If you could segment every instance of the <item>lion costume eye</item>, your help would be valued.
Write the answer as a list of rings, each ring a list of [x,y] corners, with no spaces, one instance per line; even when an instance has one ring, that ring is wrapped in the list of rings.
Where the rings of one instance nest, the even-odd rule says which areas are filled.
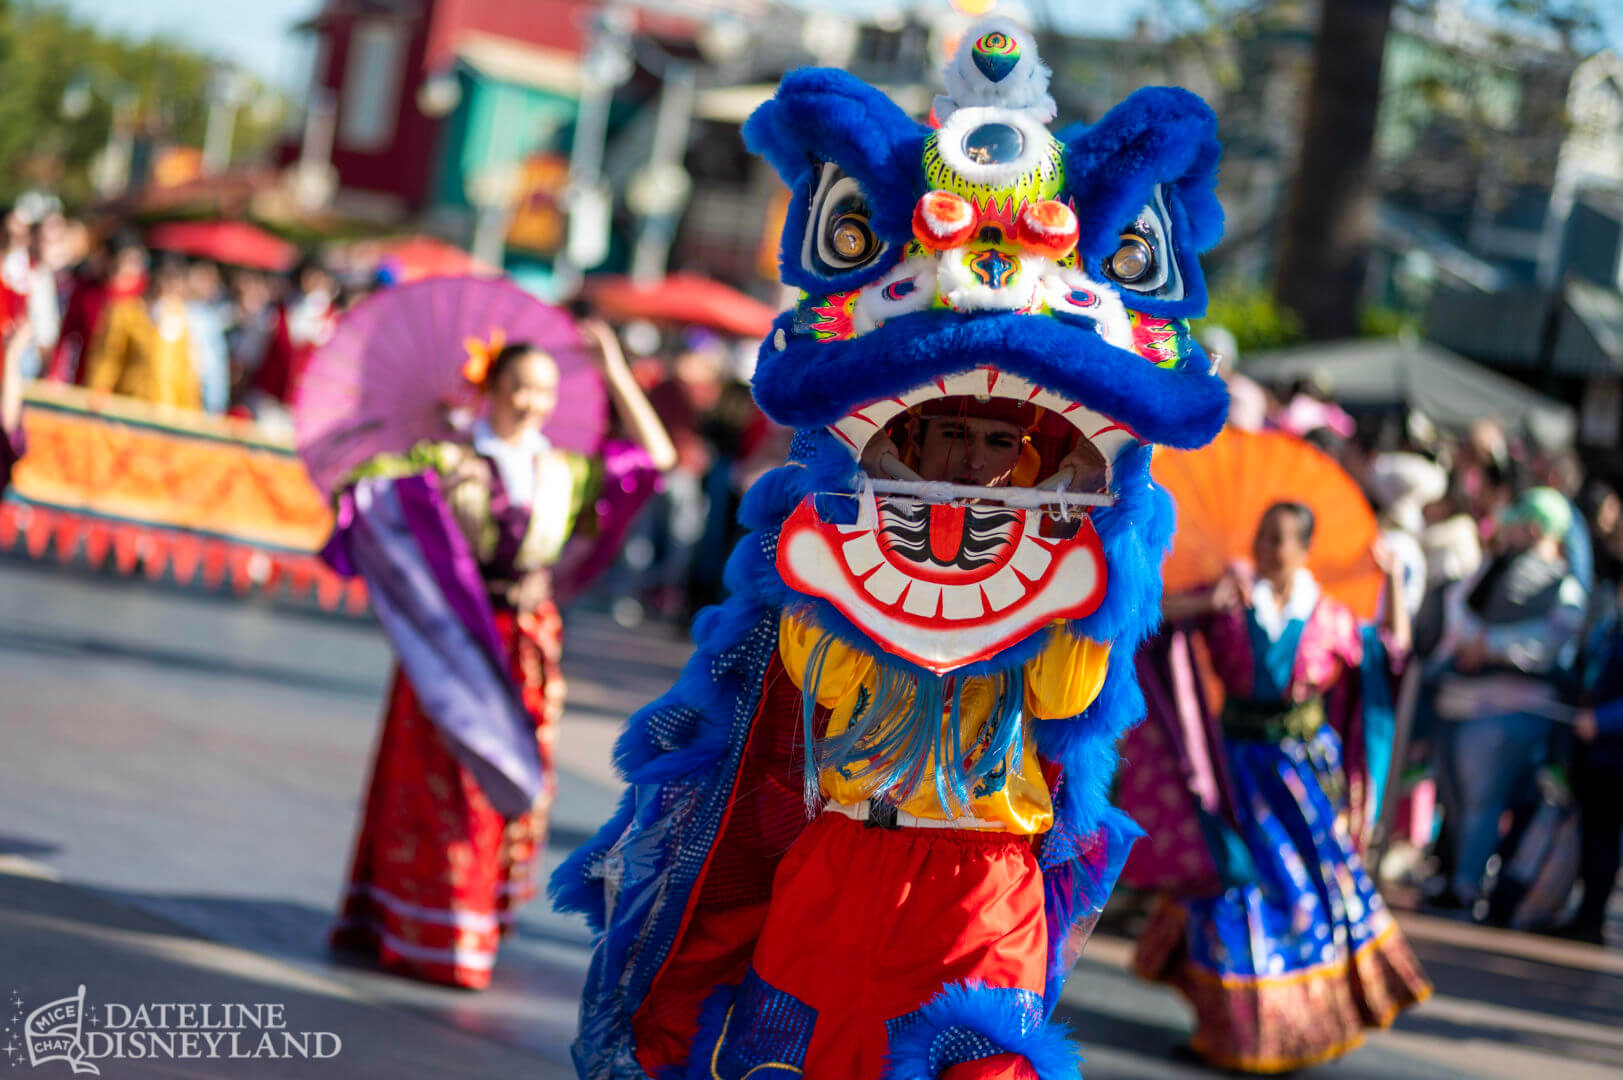
[[[802,252],[804,268],[820,277],[834,277],[865,266],[877,259],[885,247],[873,230],[867,198],[856,180],[843,174],[835,164],[828,163],[823,166],[810,206],[811,223]]]
[[[1125,285],[1135,285],[1150,278],[1156,268],[1155,254],[1149,243],[1143,238],[1134,233],[1124,233],[1120,239],[1120,244],[1106,264],[1106,268],[1111,278]]]
[[[869,226],[866,215],[858,212],[849,212],[832,221],[830,231],[829,246],[837,257],[859,266],[877,249],[877,242]]]
[[[1127,291],[1155,300],[1178,301],[1184,298],[1183,280],[1171,242],[1172,222],[1163,191],[1157,185],[1151,199],[1120,234],[1117,249],[1102,261],[1102,270],[1107,277]]]

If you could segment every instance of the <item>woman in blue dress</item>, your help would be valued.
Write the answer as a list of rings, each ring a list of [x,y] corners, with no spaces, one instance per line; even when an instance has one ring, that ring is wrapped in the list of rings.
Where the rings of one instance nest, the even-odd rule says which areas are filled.
[[[1216,885],[1202,893],[1163,896],[1141,938],[1135,967],[1142,976],[1175,986],[1192,1002],[1198,1023],[1189,1048],[1214,1065],[1251,1072],[1283,1072],[1339,1056],[1361,1043],[1364,1028],[1388,1026],[1401,1010],[1424,999],[1431,989],[1363,864],[1360,846],[1380,799],[1366,777],[1382,775],[1378,711],[1389,677],[1387,649],[1406,650],[1409,621],[1403,604],[1388,604],[1385,628],[1360,627],[1349,609],[1324,593],[1305,564],[1314,526],[1309,507],[1279,502],[1264,514],[1254,542],[1255,577],[1230,574],[1207,592],[1166,598],[1167,621],[1192,620],[1224,692],[1218,742],[1206,756],[1228,803],[1221,813],[1197,813],[1199,828],[1183,831],[1208,845]],[[1154,838],[1183,823],[1143,819],[1127,782],[1124,802]]]

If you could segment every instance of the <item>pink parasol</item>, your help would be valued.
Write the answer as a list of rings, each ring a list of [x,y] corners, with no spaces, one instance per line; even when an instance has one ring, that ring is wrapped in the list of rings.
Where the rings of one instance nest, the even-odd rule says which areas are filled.
[[[558,447],[590,453],[599,449],[606,425],[606,396],[592,357],[568,315],[498,278],[433,278],[380,290],[343,317],[331,339],[314,353],[300,381],[294,414],[300,453],[315,484],[329,494],[355,466],[380,453],[399,453],[426,439],[466,439],[453,418],[471,414],[478,406],[478,395],[462,377],[468,339],[489,342],[498,332],[507,343],[528,343],[547,352],[557,360],[561,377],[558,407],[544,432]]]

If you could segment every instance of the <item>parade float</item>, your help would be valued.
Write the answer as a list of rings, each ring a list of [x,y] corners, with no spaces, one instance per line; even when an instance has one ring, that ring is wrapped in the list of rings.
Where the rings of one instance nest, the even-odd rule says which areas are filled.
[[[21,428],[26,453],[18,462],[0,508],[0,551],[83,564],[175,583],[259,593],[319,604],[323,609],[365,610],[365,586],[335,576],[316,556],[333,524],[330,508],[305,471],[290,441],[265,436],[249,421],[161,407],[54,383],[34,382],[25,389]]]

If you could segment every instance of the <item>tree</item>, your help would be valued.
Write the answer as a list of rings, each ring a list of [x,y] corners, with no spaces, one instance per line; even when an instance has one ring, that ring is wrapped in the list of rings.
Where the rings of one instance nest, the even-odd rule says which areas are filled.
[[[1374,138],[1381,86],[1380,77],[1393,0],[1324,0],[1314,47],[1314,65],[1299,161],[1280,228],[1275,291],[1281,303],[1297,312],[1310,341],[1355,336],[1373,234],[1376,197]]]
[[[158,39],[140,42],[103,34],[57,7],[0,0],[0,149],[0,203],[10,202],[30,187],[51,187],[70,203],[90,198],[89,165],[108,142],[119,98],[127,108],[126,117],[143,136],[171,144],[201,146],[209,107],[208,88],[217,62],[202,53]],[[63,107],[76,97],[79,109]]]

